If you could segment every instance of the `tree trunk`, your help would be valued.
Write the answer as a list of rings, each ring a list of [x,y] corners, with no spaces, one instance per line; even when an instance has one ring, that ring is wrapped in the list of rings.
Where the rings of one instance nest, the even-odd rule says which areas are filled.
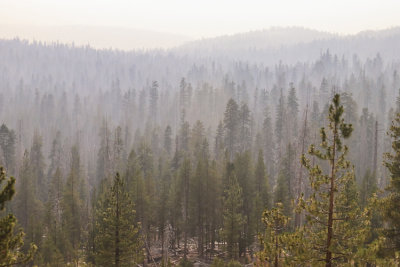
[[[329,200],[328,221],[328,229],[326,247],[326,257],[325,261],[326,263],[325,267],[331,267],[332,265],[332,253],[330,249],[331,242],[333,235],[333,217],[334,201],[334,197],[335,175],[335,167],[336,145],[336,141],[338,137],[337,129],[337,125],[335,121],[335,125],[333,135],[333,146],[331,160],[330,159],[331,165],[331,175],[330,179]]]
[[[116,221],[115,240],[115,266],[118,267],[120,266],[120,249],[119,230],[119,215],[120,217],[119,210],[119,188],[117,188],[116,197]]]

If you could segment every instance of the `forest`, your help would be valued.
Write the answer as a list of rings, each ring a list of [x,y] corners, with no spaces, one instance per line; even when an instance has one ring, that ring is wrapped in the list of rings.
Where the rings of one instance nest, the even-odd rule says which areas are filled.
[[[0,266],[330,266],[400,266],[400,52],[400,30],[396,28],[379,32],[365,33],[346,38],[321,33],[318,40],[305,39],[295,43],[296,37],[317,34],[299,28],[279,29],[251,33],[252,39],[240,35],[193,42],[173,49],[123,51],[68,44],[33,42],[17,39],[0,41],[0,229]],[[276,38],[274,48],[261,43]]]

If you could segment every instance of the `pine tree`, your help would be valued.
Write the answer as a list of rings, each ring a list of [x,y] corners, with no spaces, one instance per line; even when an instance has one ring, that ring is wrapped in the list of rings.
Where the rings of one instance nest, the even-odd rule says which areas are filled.
[[[274,152],[274,144],[275,146],[274,139],[272,125],[271,118],[270,116],[268,107],[265,108],[263,126],[262,130],[263,134],[262,138],[263,140],[263,148],[264,156],[266,163],[267,170],[269,173],[270,177],[274,177],[274,159],[275,161]]]
[[[278,158],[280,159],[282,155],[282,148],[283,150],[282,143],[285,139],[286,141],[285,129],[284,129],[286,118],[285,100],[283,94],[281,89],[281,92],[279,100],[279,101],[276,108],[275,131],[276,142],[278,146]]]
[[[368,201],[378,190],[376,178],[374,173],[373,173],[368,169],[367,169],[361,183],[360,190],[360,201],[361,207],[366,207],[368,203]]]
[[[8,127],[4,124],[2,124],[0,128],[0,147],[4,157],[4,165],[6,169],[7,169],[9,173],[14,173],[15,171],[15,148],[16,136],[13,130],[8,129]]]
[[[97,248],[95,257],[97,266],[131,266],[137,264],[141,259],[141,243],[139,233],[139,228],[135,223],[135,212],[134,207],[123,181],[117,173],[110,188],[106,191],[104,196],[100,200],[99,209],[96,213],[96,227],[98,230],[95,240]]]
[[[48,188],[48,184],[44,174],[45,166],[44,158],[42,150],[43,146],[43,137],[37,134],[39,133],[35,133],[33,139],[32,146],[30,152],[30,165],[33,167],[31,175],[33,180],[35,184],[35,189],[36,189],[35,193],[38,199],[43,202],[47,201]]]
[[[387,196],[383,200],[383,217],[388,226],[384,230],[385,235],[389,241],[388,247],[388,251],[393,254],[400,251],[400,113],[398,113],[394,119],[390,128],[389,134],[392,140],[392,153],[385,153],[385,161],[384,163],[390,174],[390,180],[389,185],[386,190]]]
[[[149,107],[150,109],[149,113],[151,117],[151,120],[155,123],[157,122],[158,108],[158,99],[159,97],[158,92],[158,88],[159,86],[157,81],[153,81],[150,90],[150,103]]]
[[[258,234],[261,229],[260,221],[259,217],[265,208],[270,208],[271,204],[271,199],[269,183],[268,178],[266,172],[262,150],[259,150],[258,158],[255,170],[255,189],[256,187],[255,194],[255,206],[254,211],[255,209],[256,231]]]
[[[251,147],[252,138],[251,131],[251,116],[250,111],[247,105],[248,104],[243,103],[240,107],[238,114],[239,114],[238,119],[238,136],[239,148],[239,152],[243,152],[250,149]]]
[[[232,259],[237,259],[239,256],[239,243],[242,229],[244,221],[241,211],[243,206],[242,191],[238,183],[234,173],[231,173],[230,178],[229,176],[228,186],[225,191],[225,195],[223,203],[224,207],[223,214],[223,230],[222,234],[227,244],[226,248],[228,253],[228,257]]]
[[[40,254],[42,255],[44,264],[48,264],[52,266],[64,266],[64,258],[61,251],[65,251],[65,238],[64,234],[62,230],[61,217],[61,206],[63,187],[62,175],[61,171],[58,166],[50,182],[49,189],[49,195],[48,200],[45,206],[45,219],[44,224],[46,228],[45,233],[45,237],[42,245],[40,249]]]
[[[97,179],[96,184],[97,184],[105,178],[110,176],[111,172],[111,159],[112,155],[111,138],[110,139],[111,134],[107,124],[107,121],[104,119],[101,126],[99,136],[100,134],[100,147],[98,151],[97,158],[97,164],[96,177]]]
[[[256,224],[254,216],[254,194],[255,188],[254,177],[252,167],[250,151],[249,153],[248,151],[237,155],[234,162],[234,168],[236,177],[243,194],[242,197],[243,201],[242,210],[243,220],[244,218],[243,228],[240,240],[239,246],[239,250],[240,256],[246,256],[246,251],[254,241]]]
[[[182,212],[183,218],[183,224],[184,244],[184,258],[186,261],[188,250],[187,245],[188,241],[189,229],[189,200],[191,172],[191,163],[189,158],[184,158],[180,171],[179,175],[181,184],[180,183],[182,194],[182,203],[183,208]]]
[[[303,240],[307,240],[297,252],[297,259],[312,265],[318,265],[323,261],[327,267],[342,264],[349,264],[357,255],[357,250],[365,241],[369,228],[369,219],[366,213],[361,210],[358,205],[358,196],[355,181],[354,173],[349,162],[346,158],[348,147],[343,144],[343,139],[349,138],[353,130],[352,125],[344,123],[343,114],[344,110],[340,103],[340,96],[336,94],[329,108],[329,122],[328,129],[321,128],[321,150],[311,145],[308,154],[328,163],[329,171],[326,175],[320,165],[312,165],[310,160],[303,155],[302,162],[309,172],[309,178],[312,192],[308,200],[300,199],[299,204],[299,210],[305,210],[306,225],[298,230]]]
[[[224,139],[225,147],[226,147],[229,157],[230,160],[232,160],[234,155],[235,154],[237,150],[236,148],[237,144],[239,120],[239,108],[237,103],[232,99],[230,99],[227,104],[226,109],[224,115],[223,123],[224,125],[224,134],[225,132]]]
[[[43,221],[43,204],[38,198],[36,192],[37,185],[33,177],[34,169],[35,168],[31,163],[29,152],[25,151],[21,168],[20,167],[19,175],[18,192],[17,190],[15,205],[16,203],[16,215],[20,222],[26,233],[26,238],[30,243],[34,243],[40,246],[43,233],[43,229],[42,225]],[[26,245],[22,248],[26,251],[29,249]]]
[[[170,126],[168,125],[165,130],[164,135],[164,148],[168,156],[170,156],[172,152],[172,130]]]
[[[274,199],[274,203],[283,203],[284,213],[287,216],[291,215],[291,201],[293,198],[294,173],[293,167],[294,159],[294,152],[291,144],[289,144],[285,155],[283,159],[282,159],[275,190]]]
[[[290,132],[289,136],[291,137],[295,137],[297,135],[298,131],[298,117],[299,107],[298,100],[296,94],[296,90],[293,85],[293,83],[290,84],[290,89],[289,94],[287,100],[288,120],[288,122],[287,122],[289,126],[288,128]]]
[[[79,257],[78,251],[81,245],[82,229],[82,210],[83,200],[80,192],[81,188],[81,171],[80,158],[77,146],[73,146],[71,150],[71,162],[70,171],[65,184],[61,206],[62,206],[62,222],[66,237],[66,245],[64,254],[69,261],[73,261],[76,265],[78,263]]]
[[[289,222],[289,218],[283,214],[283,207],[282,203],[276,203],[274,208],[265,210],[262,215],[262,221],[264,224],[266,229],[264,235],[260,237],[262,249],[259,253],[259,257],[261,262],[267,261],[272,266],[278,267],[282,261],[283,254],[285,247],[286,243],[285,236],[285,231],[287,231],[287,227]]]
[[[224,150],[224,126],[222,122],[223,121],[220,121],[217,128],[215,139],[214,154],[216,159],[220,159],[222,157]]]
[[[0,266],[10,266],[23,264],[31,261],[37,249],[36,245],[31,244],[27,254],[22,254],[21,249],[24,244],[23,240],[24,234],[22,230],[20,230],[15,234],[15,228],[17,221],[14,215],[10,213],[0,218]],[[11,177],[7,177],[4,168],[0,166],[0,212],[4,212],[7,202],[11,200],[15,192],[14,186],[15,184],[15,178]]]

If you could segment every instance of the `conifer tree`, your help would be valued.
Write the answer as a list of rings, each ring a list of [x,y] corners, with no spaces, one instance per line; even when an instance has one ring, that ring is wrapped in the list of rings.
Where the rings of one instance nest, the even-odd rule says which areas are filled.
[[[26,238],[30,243],[34,243],[40,246],[43,233],[43,229],[42,225],[43,221],[43,204],[38,198],[36,194],[35,195],[37,185],[34,180],[32,175],[35,171],[31,171],[35,168],[31,164],[29,153],[25,151],[21,168],[19,173],[19,180],[20,180],[16,197],[15,201],[16,207],[16,215],[19,220],[21,225],[25,230],[26,234]],[[25,251],[29,249],[27,246],[22,247]]]
[[[290,84],[290,89],[289,94],[287,99],[288,123],[289,125],[288,129],[290,132],[289,136],[292,137],[292,136],[296,136],[298,131],[298,118],[299,107],[298,100],[296,94],[296,90],[293,85],[293,83]]]
[[[251,132],[251,116],[250,111],[247,105],[248,104],[243,103],[240,107],[238,114],[238,136],[239,148],[239,152],[243,152],[250,149],[251,147],[251,137],[252,139]]]
[[[107,122],[104,118],[101,126],[99,135],[100,137],[100,147],[98,151],[97,158],[97,166],[96,175],[97,181],[95,182],[99,183],[105,178],[110,176],[111,170],[112,149],[111,142],[111,134],[107,124]]]
[[[373,194],[377,193],[378,190],[376,178],[374,173],[373,173],[368,169],[367,169],[363,178],[361,182],[360,189],[360,203],[361,207],[365,207],[368,203],[368,201],[372,196],[373,198]]]
[[[266,165],[268,173],[272,178],[274,175],[274,144],[275,146],[274,139],[272,125],[271,118],[270,116],[268,107],[265,108],[263,126],[262,130],[263,134],[263,146],[264,158],[266,162]]]
[[[38,199],[43,202],[47,201],[48,188],[48,184],[44,174],[45,166],[44,158],[42,149],[43,147],[43,138],[38,133],[34,133],[32,146],[30,152],[30,164],[32,167],[30,176],[31,176],[35,184],[35,193]]]
[[[9,129],[5,124],[2,124],[0,128],[0,147],[4,157],[4,165],[6,169],[7,169],[9,173],[13,173],[15,170],[15,148],[16,136],[14,131]]]
[[[279,101],[276,107],[275,129],[275,136],[277,145],[278,153],[278,160],[280,160],[282,156],[284,147],[283,148],[283,143],[286,139],[285,124],[287,115],[286,114],[286,110],[285,99],[282,90],[281,91]]]
[[[158,108],[158,97],[159,99],[158,88],[159,86],[157,81],[153,81],[150,90],[150,98],[149,109],[150,109],[149,113],[153,122],[155,123],[157,122]]]
[[[283,214],[283,207],[282,203],[276,203],[274,208],[265,210],[262,215],[262,221],[264,224],[266,229],[264,235],[261,235],[260,238],[262,249],[259,254],[260,262],[268,261],[271,266],[277,267],[281,265],[284,250],[286,245],[285,234],[289,222],[289,218]]]
[[[234,155],[235,154],[237,150],[236,148],[237,144],[239,120],[239,109],[238,105],[235,100],[231,99],[230,99],[227,104],[226,109],[224,115],[223,123],[224,125],[224,141],[229,157],[230,160],[232,160]]]
[[[222,122],[223,121],[220,121],[217,128],[216,132],[215,141],[214,154],[216,159],[220,159],[222,157],[224,150],[224,126]]]
[[[188,241],[189,229],[189,199],[190,187],[191,167],[191,163],[189,158],[185,158],[183,161],[180,171],[179,175],[180,177],[182,197],[182,203],[183,208],[182,212],[183,218],[183,223],[184,245],[184,259],[186,260],[187,255],[188,251],[187,245]]]
[[[45,215],[44,226],[46,227],[44,240],[40,250],[41,256],[42,254],[44,264],[48,264],[52,266],[63,266],[64,262],[64,258],[61,252],[66,250],[64,249],[65,243],[65,238],[61,222],[61,215],[62,213],[61,206],[63,187],[62,175],[61,171],[58,166],[50,182],[49,189],[49,195],[47,203],[45,205]]]
[[[400,113],[398,113],[394,119],[390,128],[389,134],[392,140],[392,153],[385,153],[385,161],[384,163],[390,174],[390,179],[388,187],[386,189],[387,196],[383,200],[383,217],[387,225],[384,232],[389,241],[388,250],[393,254],[400,251]]]
[[[164,148],[168,156],[170,156],[172,152],[172,130],[170,126],[168,125],[165,130],[164,135]]]
[[[261,229],[260,221],[259,217],[262,212],[264,208],[270,208],[271,203],[271,199],[269,183],[264,162],[263,153],[260,149],[259,152],[256,166],[255,171],[255,204],[254,202],[255,208],[256,232],[258,234]]]
[[[254,216],[254,192],[255,186],[250,152],[247,151],[236,156],[234,163],[234,168],[236,177],[243,194],[242,197],[243,201],[242,210],[243,220],[244,218],[243,228],[240,240],[239,246],[239,250],[240,256],[246,256],[246,251],[254,241],[255,233],[255,226],[256,224]]]
[[[223,232],[222,234],[227,244],[226,248],[228,253],[228,257],[232,259],[237,259],[239,256],[239,243],[244,219],[241,212],[243,205],[242,191],[238,183],[234,173],[231,173],[229,178],[228,185],[225,191],[225,195],[223,203],[224,207],[223,214]]]
[[[82,189],[81,178],[81,171],[80,158],[77,146],[73,146],[71,150],[71,161],[69,175],[68,175],[64,189],[62,203],[62,222],[66,237],[66,243],[64,255],[66,256],[67,260],[72,261],[77,264],[79,259],[79,255],[78,251],[81,245],[82,229],[82,210],[83,200],[80,191]]]
[[[329,167],[329,172],[325,173],[319,165],[312,165],[310,160],[303,155],[302,162],[308,171],[311,188],[311,195],[307,200],[299,199],[299,210],[305,210],[306,224],[298,232],[303,239],[308,241],[294,253],[300,262],[316,265],[323,263],[328,267],[340,264],[349,264],[357,255],[357,251],[364,242],[369,231],[369,222],[367,214],[358,207],[358,197],[353,170],[350,163],[346,158],[348,147],[343,144],[343,140],[349,138],[353,129],[351,124],[345,124],[343,117],[343,107],[340,103],[340,97],[336,93],[329,108],[328,128],[321,128],[321,150],[311,145],[308,153],[327,163]]]
[[[0,218],[0,266],[10,266],[23,264],[31,261],[37,249],[36,245],[31,244],[27,254],[22,253],[21,249],[24,244],[23,238],[25,234],[21,229],[16,234],[15,228],[17,221],[14,215],[10,213]],[[11,200],[15,192],[14,186],[15,184],[15,178],[11,177],[7,177],[4,168],[0,166],[0,212],[3,213],[5,209],[7,202]]]
[[[135,221],[135,213],[134,206],[130,199],[127,188],[117,172],[110,189],[106,190],[104,197],[100,198],[99,208],[96,213],[97,220],[96,225],[98,232],[95,238],[97,248],[95,257],[97,266],[112,266],[119,267],[136,265],[141,259],[141,242],[139,234],[139,228]]]

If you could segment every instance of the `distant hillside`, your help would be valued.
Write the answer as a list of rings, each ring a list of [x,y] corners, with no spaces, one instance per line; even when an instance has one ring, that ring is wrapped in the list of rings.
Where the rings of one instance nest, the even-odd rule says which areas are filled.
[[[150,49],[169,48],[177,46],[191,40],[189,37],[180,35],[136,29],[116,27],[84,26],[79,25],[73,26],[62,26],[58,27],[42,26],[30,26],[0,25],[0,38],[12,39],[17,37],[21,39],[34,40],[51,43],[55,42],[71,44],[72,43],[79,46],[89,45],[95,48],[102,49],[109,49],[109,48],[126,50],[143,49]]]
[[[281,46],[293,45],[300,43],[307,43],[312,41],[337,37],[337,35],[329,33],[298,27],[290,27],[286,28],[278,27],[273,27],[273,28],[242,33],[231,35],[226,35],[213,38],[209,38],[193,41],[183,45],[179,48],[188,49],[195,49],[200,47],[205,50],[222,47],[228,47],[231,49],[237,49],[237,50],[250,48],[254,49],[277,48]]]
[[[273,28],[266,30],[257,31],[194,41],[188,43],[174,49],[179,54],[183,54],[197,58],[215,58],[231,60],[238,60],[270,64],[274,64],[280,61],[287,63],[292,63],[308,61],[313,61],[319,58],[321,54],[328,50],[333,54],[342,55],[349,57],[356,53],[363,58],[372,57],[379,53],[386,58],[400,59],[400,55],[398,47],[400,47],[400,27],[376,31],[366,31],[353,35],[346,35],[346,36],[323,32],[297,27],[291,27],[289,28]]]

